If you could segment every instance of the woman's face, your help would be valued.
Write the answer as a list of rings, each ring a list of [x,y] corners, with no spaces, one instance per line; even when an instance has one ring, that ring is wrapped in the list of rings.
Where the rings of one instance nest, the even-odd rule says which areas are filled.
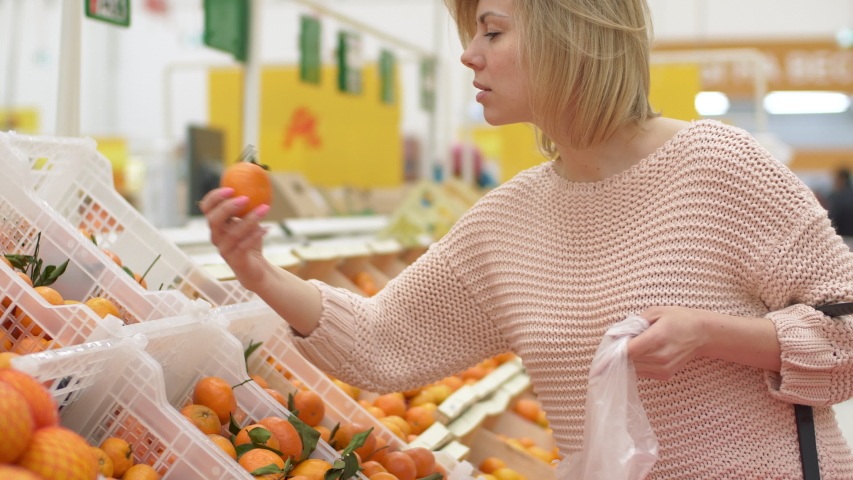
[[[474,86],[481,90],[475,99],[484,106],[484,117],[491,126],[533,121],[526,78],[522,70],[518,55],[518,32],[513,19],[513,0],[480,0],[477,9],[477,33],[461,58],[462,63],[473,70],[475,74]]]

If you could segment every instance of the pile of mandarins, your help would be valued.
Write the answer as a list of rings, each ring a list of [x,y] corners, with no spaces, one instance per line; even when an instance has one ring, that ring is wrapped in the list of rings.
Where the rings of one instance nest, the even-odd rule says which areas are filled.
[[[0,373],[0,433],[0,478],[7,480],[95,480],[98,475],[98,465],[88,443],[77,433],[59,426],[58,408],[56,402],[44,386],[28,375],[10,368],[1,368]]]
[[[457,375],[453,375],[433,384],[405,392],[386,394],[380,396],[371,402],[360,398],[360,390],[336,379],[332,381],[349,396],[357,400],[359,404],[375,417],[393,433],[407,443],[411,443],[435,422],[434,413],[442,402],[464,385],[471,385],[479,381],[502,364],[515,358],[515,354],[507,353],[487,360]]]

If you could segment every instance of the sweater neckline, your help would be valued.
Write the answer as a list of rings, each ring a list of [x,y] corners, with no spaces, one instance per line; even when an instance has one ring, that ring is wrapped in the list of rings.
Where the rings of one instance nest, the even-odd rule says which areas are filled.
[[[560,175],[554,168],[554,160],[547,162],[546,171],[551,180],[562,190],[571,192],[590,193],[608,189],[626,182],[660,158],[665,156],[678,145],[683,137],[688,136],[693,129],[700,125],[715,122],[714,120],[691,121],[691,124],[680,130],[656,150],[633,165],[629,168],[602,180],[591,182],[577,182],[568,180]]]

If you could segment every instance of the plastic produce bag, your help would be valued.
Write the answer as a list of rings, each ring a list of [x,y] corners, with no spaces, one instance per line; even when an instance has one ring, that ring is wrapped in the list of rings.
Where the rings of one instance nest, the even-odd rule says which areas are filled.
[[[636,374],[633,364],[627,359],[627,342],[647,329],[650,325],[644,318],[632,315],[611,327],[606,333],[594,356],[591,368],[587,395],[583,445],[583,449],[560,464],[555,472],[558,479],[587,480],[644,480],[658,458],[658,443],[638,395]]]

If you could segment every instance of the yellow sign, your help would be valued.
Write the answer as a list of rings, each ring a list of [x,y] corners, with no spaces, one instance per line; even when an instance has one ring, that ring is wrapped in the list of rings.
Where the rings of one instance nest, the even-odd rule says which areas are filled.
[[[853,50],[843,50],[831,39],[825,40],[780,41],[727,41],[692,43],[660,43],[655,45],[655,50],[664,51],[677,50],[710,49],[753,48],[760,50],[764,57],[764,68],[767,73],[769,82],[769,90],[813,90],[853,92]],[[701,83],[704,90],[719,91],[731,96],[745,96],[752,95],[754,91],[754,65],[749,63],[733,62],[709,62],[702,65]]]
[[[498,127],[474,127],[471,133],[474,143],[482,153],[486,160],[498,162],[500,172],[500,182],[504,183],[520,172],[545,162],[546,158],[539,151],[534,129],[530,124],[512,124]]]
[[[651,80],[649,100],[654,110],[660,112],[663,116],[687,121],[698,120],[700,117],[695,108],[695,97],[701,90],[700,67],[695,65],[652,65],[650,73]]]
[[[0,109],[0,131],[14,131],[18,133],[34,135],[39,133],[39,115],[37,109],[17,109],[9,111]]]
[[[377,68],[373,65],[364,68],[362,95],[342,94],[334,81],[337,68],[325,67],[322,72],[320,85],[307,84],[299,80],[299,66],[265,67],[262,72],[259,160],[275,171],[294,171],[303,173],[310,183],[321,186],[351,185],[361,187],[396,186],[403,183],[403,152],[400,128],[401,113],[399,103],[392,105],[381,103],[379,92],[380,84]],[[242,74],[239,69],[215,69],[209,73],[209,118],[211,126],[225,131],[225,156],[230,161],[236,160],[243,146],[241,136]]]

